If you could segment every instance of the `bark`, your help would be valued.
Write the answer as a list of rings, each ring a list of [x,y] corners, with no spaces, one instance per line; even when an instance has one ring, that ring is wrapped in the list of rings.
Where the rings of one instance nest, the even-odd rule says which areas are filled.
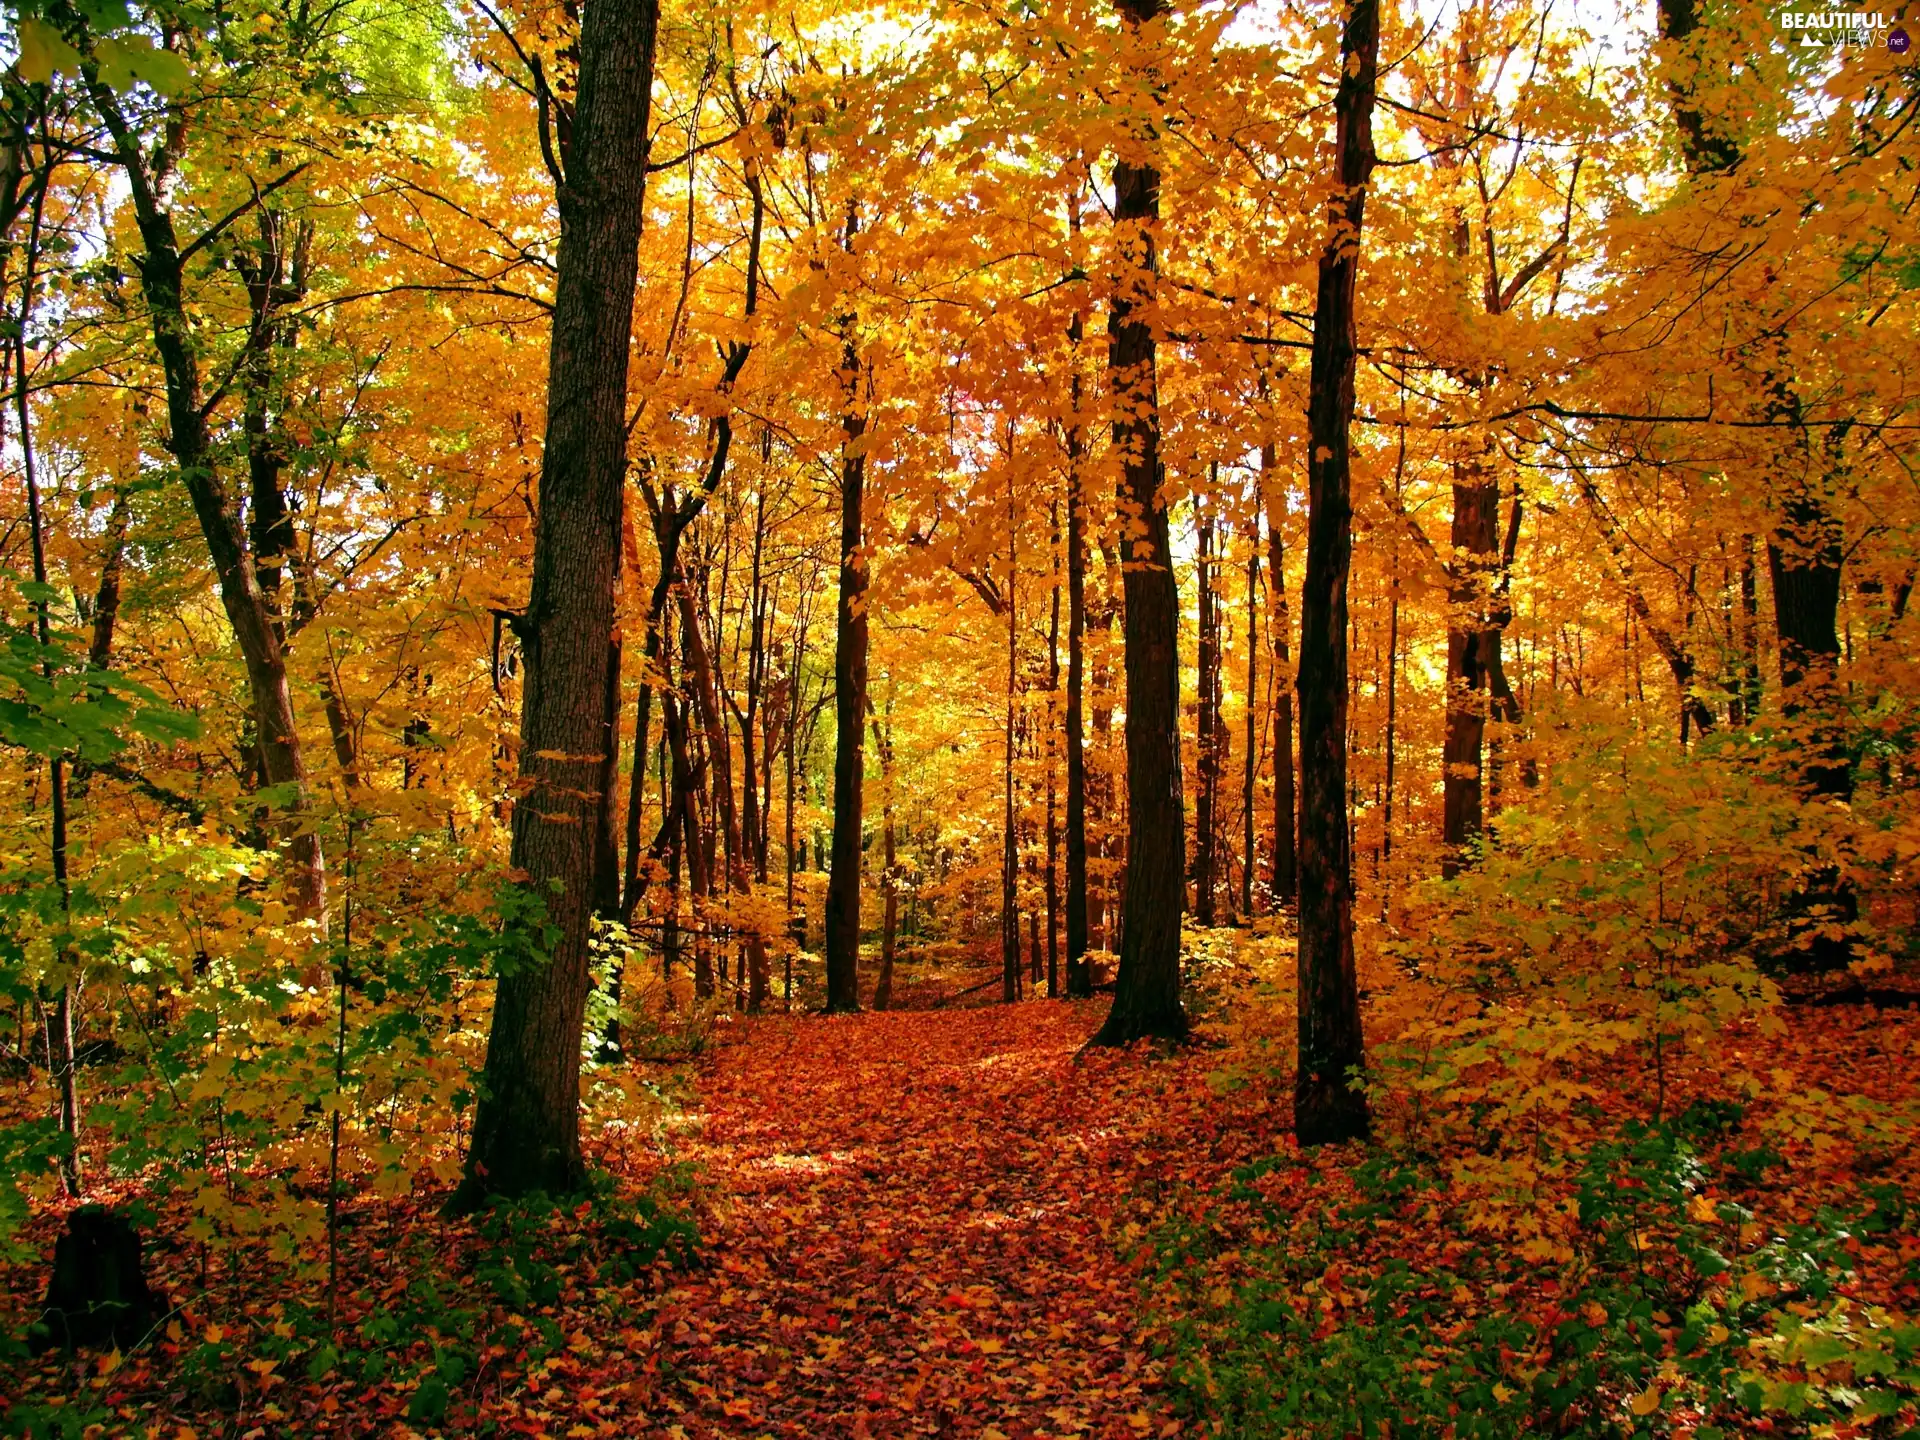
[[[863,525],[867,413],[861,389],[862,366],[851,315],[844,320],[840,562],[836,621],[834,695],[836,727],[830,875],[826,899],[825,931],[828,1013],[858,1011],[864,763],[863,737],[868,677],[867,561]],[[855,207],[848,202],[845,243],[850,250],[857,223]]]
[[[1274,690],[1275,755],[1274,766],[1272,883],[1275,904],[1284,909],[1298,904],[1297,806],[1295,748],[1295,679],[1291,672],[1290,617],[1286,588],[1284,526],[1287,499],[1283,481],[1277,478],[1277,457],[1272,443],[1261,448],[1261,469],[1269,499],[1268,530],[1268,565],[1273,599],[1272,628],[1275,677]]]
[[[558,192],[562,228],[550,346],[548,410],[532,580],[527,608],[516,624],[524,659],[520,766],[522,790],[514,809],[511,858],[531,892],[543,896],[556,938],[550,960],[501,975],[498,984],[466,1177],[455,1208],[477,1204],[485,1195],[575,1191],[586,1177],[579,1143],[579,1069],[590,972],[589,931],[596,898],[607,754],[607,702],[621,549],[627,445],[627,385],[657,18],[656,0],[598,0],[584,11],[566,173]]]
[[[1258,705],[1258,589],[1260,576],[1257,529],[1249,529],[1245,579],[1247,607],[1246,620],[1247,667],[1245,694],[1244,739],[1245,752],[1242,782],[1242,844],[1241,909],[1250,920],[1256,913],[1255,873],[1257,868],[1256,829],[1254,810],[1259,762]]]
[[[1198,790],[1195,815],[1193,863],[1195,921],[1210,928],[1215,922],[1216,861],[1218,853],[1217,813],[1220,773],[1220,742],[1219,625],[1214,583],[1216,526],[1210,514],[1201,515],[1198,525],[1197,580],[1198,598],[1196,751]]]
[[[131,516],[129,491],[124,486],[117,487],[104,534],[100,573],[94,598],[88,658],[89,667],[98,671],[110,668],[121,601],[124,561]]]
[[[1486,618],[1498,555],[1498,485],[1480,453],[1456,458],[1453,467],[1452,559],[1449,564],[1448,664],[1443,759],[1443,877],[1459,873],[1484,825],[1482,760],[1491,686],[1492,659],[1501,642],[1500,632],[1488,626]]]
[[[1181,918],[1185,908],[1183,776],[1180,749],[1178,626],[1179,601],[1164,500],[1154,334],[1142,311],[1156,295],[1160,173],[1152,157],[1154,126],[1140,126],[1114,167],[1114,222],[1121,261],[1109,314],[1109,367],[1114,404],[1113,445],[1123,468],[1117,498],[1128,562],[1123,566],[1128,833],[1119,963],[1114,1002],[1095,1042],[1120,1045],[1147,1036],[1184,1040],[1189,1026],[1181,997]],[[1115,0],[1122,21],[1135,30],[1163,12],[1162,0]]]
[[[1090,937],[1098,933],[1102,949],[1116,952],[1119,946],[1118,923],[1124,886],[1125,830],[1110,819],[1122,810],[1116,779],[1113,733],[1114,676],[1111,663],[1113,630],[1122,608],[1119,549],[1109,533],[1099,535],[1105,591],[1096,615],[1089,611],[1089,628],[1097,626],[1102,641],[1092,679],[1093,700],[1091,721],[1095,752],[1100,758],[1100,769],[1089,777],[1088,800],[1094,814],[1108,818],[1099,835],[1098,849],[1103,865],[1102,883],[1095,889],[1090,884],[1089,907]]]
[[[1308,412],[1309,507],[1306,569],[1303,583],[1299,678],[1301,765],[1299,941],[1298,948],[1298,1066],[1295,1089],[1295,1132],[1302,1146],[1353,1139],[1369,1133],[1366,1097],[1348,1076],[1365,1063],[1353,945],[1351,854],[1346,810],[1348,690],[1347,587],[1351,556],[1350,430],[1355,402],[1355,292],[1367,185],[1374,162],[1371,128],[1379,41],[1377,0],[1355,0],[1342,30],[1340,78],[1335,98],[1337,195],[1330,208],[1331,233],[1319,262]]]
[[[1060,996],[1059,923],[1060,919],[1058,802],[1055,765],[1060,683],[1059,637],[1061,610],[1059,505],[1057,499],[1052,506],[1052,534],[1053,576],[1048,645],[1049,669],[1046,726],[1046,826],[1045,845],[1046,973],[1048,998]]]
[[[1009,566],[1003,607],[1006,621],[1006,658],[1004,704],[1002,884],[1001,934],[1002,946],[1002,1000],[1010,1003],[1020,998],[1021,989],[1018,902],[1018,843],[1016,821],[1014,765],[1017,681],[1017,514],[1014,501],[1011,439],[1009,435],[1006,519],[1009,537]]]
[[[883,728],[881,716],[872,716],[872,732],[880,764],[883,806],[883,913],[881,959],[872,999],[873,1008],[878,1011],[887,1010],[891,1004],[898,931],[898,880],[893,779],[893,754],[889,724]]]
[[[1070,382],[1075,419],[1068,432],[1068,469],[1069,503],[1067,547],[1068,587],[1068,666],[1065,711],[1067,779],[1065,830],[1066,906],[1066,994],[1071,998],[1090,998],[1093,993],[1091,967],[1086,958],[1089,942],[1088,851],[1086,821],[1088,783],[1084,715],[1086,671],[1085,641],[1087,628],[1086,573],[1088,554],[1084,479],[1079,468],[1084,444],[1078,421],[1080,383],[1077,366]],[[1077,341],[1080,322],[1076,314],[1071,334]]]

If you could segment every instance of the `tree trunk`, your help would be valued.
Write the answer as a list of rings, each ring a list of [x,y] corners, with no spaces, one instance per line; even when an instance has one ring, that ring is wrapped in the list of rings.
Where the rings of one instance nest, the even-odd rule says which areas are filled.
[[[1492,573],[1497,562],[1498,488],[1480,455],[1455,459],[1453,467],[1452,558],[1449,567],[1448,659],[1443,762],[1443,877],[1456,876],[1484,825],[1482,762],[1490,686],[1486,649],[1489,632],[1486,617]],[[1493,630],[1490,643],[1499,646],[1499,633]]]
[[[1001,930],[1003,971],[1002,1000],[1010,1003],[1020,998],[1021,989],[1018,902],[1018,840],[1016,824],[1014,763],[1017,684],[1017,516],[1013,486],[1012,447],[1009,442],[1007,460],[1007,521],[1009,541],[1009,564],[1004,604],[1006,624],[1006,658],[1004,711],[1002,891]]]
[[[120,608],[125,553],[131,518],[129,492],[123,485],[116,488],[103,539],[101,567],[94,600],[88,659],[89,667],[100,671],[109,668]]]
[[[66,1146],[58,1162],[63,1186],[70,1199],[82,1197],[81,1109],[77,1080],[73,1014],[81,957],[72,944],[73,899],[70,869],[65,757],[57,754],[49,758],[50,822],[50,866],[59,901],[61,919],[55,957],[62,972],[52,1010],[43,1009],[49,1066],[57,1091],[57,1124]],[[32,234],[27,241],[28,265],[23,281],[21,313],[13,332],[17,434],[28,501],[32,571],[41,596],[34,604],[38,640],[45,651],[51,643],[44,518],[40,501],[28,392],[29,373],[24,342],[35,290],[34,261],[39,251],[41,208],[36,202]],[[51,658],[45,662],[47,683],[54,682]]]
[[[186,311],[185,266],[170,213],[164,208],[139,136],[129,127],[112,92],[89,73],[88,86],[124,170],[143,250],[138,267],[164,379],[168,418],[168,443],[208,548],[223,606],[247,670],[263,780],[283,812],[281,831],[289,862],[289,882],[298,912],[324,930],[326,922],[326,869],[320,837],[309,821],[310,792],[276,617],[260,585],[236,508],[223,483],[215,459],[193,326]]]
[[[1217,806],[1220,774],[1219,751],[1220,708],[1218,608],[1214,588],[1216,526],[1210,513],[1203,512],[1196,527],[1198,544],[1196,572],[1198,596],[1196,753],[1198,788],[1194,833],[1193,873],[1196,923],[1209,928],[1215,923],[1217,836]]]
[[[1046,973],[1048,998],[1060,996],[1059,922],[1060,918],[1058,802],[1055,765],[1060,681],[1059,636],[1061,613],[1059,505],[1056,499],[1052,506],[1052,543],[1053,571],[1048,646],[1049,668],[1045,756],[1046,785],[1045,848]]]
[[[565,179],[558,189],[562,229],[550,346],[548,409],[532,580],[527,608],[516,624],[524,656],[520,773],[524,788],[514,808],[511,858],[531,893],[542,896],[557,939],[548,963],[513,970],[499,978],[467,1174],[454,1206],[476,1205],[484,1195],[574,1191],[586,1178],[579,1144],[579,1070],[589,972],[589,927],[594,905],[607,743],[607,698],[619,570],[627,448],[627,376],[644,186],[657,11],[655,0],[598,0],[586,8],[579,43],[580,65]]]
[[[872,719],[872,730],[881,769],[883,808],[883,910],[881,959],[871,1004],[876,1011],[886,1011],[891,1004],[898,931],[898,879],[893,781],[893,756],[889,723],[885,729],[877,713]]]
[[[1355,293],[1367,186],[1374,161],[1371,127],[1379,41],[1377,0],[1355,0],[1343,29],[1336,97],[1336,196],[1330,207],[1331,233],[1319,262],[1308,415],[1309,508],[1306,570],[1303,585],[1299,684],[1301,744],[1300,927],[1298,950],[1298,1065],[1295,1090],[1295,1134],[1303,1146],[1366,1136],[1370,1121],[1364,1093],[1348,1077],[1365,1063],[1353,944],[1351,856],[1347,814],[1347,588],[1351,556],[1350,431],[1355,401]]]
[[[730,748],[718,697],[711,660],[698,609],[683,578],[677,589],[684,636],[684,669],[706,733],[711,782],[708,788],[720,823],[729,888],[740,897],[752,896],[751,866],[735,806]],[[755,1013],[763,1008],[769,985],[769,968],[764,937],[749,928],[743,937],[749,975],[748,1010]]]
[[[828,1013],[858,1011],[864,760],[863,734],[867,687],[868,623],[865,601],[868,571],[863,526],[867,415],[860,389],[862,368],[851,315],[844,319],[843,378],[844,388],[840,560],[835,653],[835,692],[836,732],[830,878],[826,898],[825,929]],[[858,215],[849,201],[844,245],[850,250]]]
[[[1256,914],[1255,872],[1257,867],[1255,815],[1254,810],[1259,762],[1258,703],[1258,589],[1260,576],[1257,525],[1248,530],[1248,553],[1246,565],[1246,630],[1247,662],[1244,723],[1245,752],[1242,782],[1242,845],[1241,910],[1250,921]]]
[[[1183,776],[1180,749],[1178,624],[1179,602],[1162,481],[1155,341],[1151,325],[1140,313],[1156,296],[1160,173],[1152,157],[1155,126],[1140,123],[1115,164],[1113,217],[1122,267],[1115,284],[1109,319],[1109,366],[1114,405],[1113,445],[1123,464],[1117,501],[1129,563],[1123,568],[1128,835],[1119,969],[1112,1008],[1095,1041],[1121,1045],[1145,1036],[1185,1039],[1188,1024],[1181,997],[1181,918],[1185,909]],[[1164,12],[1162,0],[1114,0],[1124,22],[1135,30]]]
[[[1086,572],[1088,555],[1086,498],[1081,463],[1085,444],[1079,420],[1082,386],[1077,356],[1083,323],[1077,310],[1068,327],[1073,368],[1069,383],[1072,416],[1067,433],[1069,509],[1067,543],[1068,595],[1068,668],[1065,712],[1067,780],[1065,831],[1066,899],[1066,994],[1071,998],[1090,998],[1093,993],[1091,966],[1086,957],[1089,944],[1088,848],[1086,829],[1087,783],[1084,706],[1086,670],[1085,643],[1087,629]],[[1073,215],[1074,229],[1078,228],[1077,206]]]
[[[1286,505],[1285,480],[1279,477],[1275,447],[1270,443],[1261,448],[1261,468],[1268,496],[1268,569],[1271,576],[1275,730],[1272,885],[1276,907],[1292,908],[1298,901],[1298,880],[1295,739],[1295,678],[1291,672],[1290,616],[1286,590],[1284,532]]]

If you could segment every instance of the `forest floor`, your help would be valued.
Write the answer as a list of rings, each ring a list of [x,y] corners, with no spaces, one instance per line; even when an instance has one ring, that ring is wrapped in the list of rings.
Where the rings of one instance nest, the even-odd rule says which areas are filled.
[[[1383,1118],[1381,1143],[1301,1154],[1289,1139],[1284,1005],[1249,1006],[1177,1053],[1084,1051],[1102,1005],[1040,1002],[850,1016],[729,1019],[693,1067],[621,1067],[682,1097],[651,1114],[594,1126],[595,1160],[614,1185],[568,1208],[511,1207],[455,1224],[434,1214],[440,1190],[357,1198],[344,1210],[336,1314],[326,1315],[324,1249],[310,1240],[303,1271],[257,1240],[197,1245],[184,1204],[165,1201],[145,1220],[154,1279],[175,1306],[152,1341],[124,1356],[7,1353],[5,1431],[53,1437],[483,1436],[1032,1440],[1341,1434],[1417,1416],[1412,1433],[1533,1433],[1542,1414],[1574,1415],[1597,1433],[1633,1432],[1650,1412],[1699,1437],[1748,1432],[1728,1420],[1747,1408],[1920,1420],[1920,1209],[1911,1087],[1920,1011],[1855,1005],[1788,1008],[1777,1025],[1737,1021],[1667,1077],[1669,1124],[1645,1127],[1646,1075],[1630,1053],[1594,1076],[1586,1140],[1509,1205],[1514,1159],[1470,1126],[1439,1149],[1408,1143],[1405,1116]],[[22,1236],[37,1259],[0,1267],[12,1334],[34,1316],[60,1214],[50,1208]],[[1723,1072],[1736,1061],[1773,1080],[1742,1107],[1725,1099]]]
[[[594,1156],[628,1198],[651,1190],[695,1217],[700,1239],[692,1263],[620,1265],[623,1231],[603,1225],[607,1204],[475,1223],[439,1221],[433,1193],[355,1200],[343,1221],[339,1314],[323,1320],[324,1267],[301,1274],[251,1244],[207,1256],[166,1205],[147,1234],[153,1278],[175,1307],[154,1341],[127,1355],[17,1359],[7,1431],[55,1436],[231,1437],[501,1434],[662,1437],[1136,1437],[1180,1435],[1138,1283],[1150,1196],[1215,1183],[1232,1165],[1284,1143],[1287,1109],[1245,1093],[1223,1100],[1206,1082],[1218,1052],[1083,1051],[1105,1002],[1028,1004],[732,1021],[696,1068],[685,1108],[667,1110],[663,1145],[603,1129]],[[43,1213],[23,1236],[42,1260],[3,1268],[13,1334],[35,1315],[59,1216]]]
[[[806,1435],[1142,1436],[1179,1434],[1141,1318],[1139,1278],[1127,1259],[1140,1232],[1133,1208],[1162,1186],[1210,1183],[1234,1163],[1269,1146],[1285,1115],[1242,1102],[1228,1112],[1204,1081],[1210,1058],[1202,1049],[1157,1062],[1147,1052],[1081,1051],[1101,1016],[1098,1004],[1030,1004],[758,1023],[701,1078],[699,1122],[686,1151],[713,1188],[710,1268],[688,1274],[668,1293],[660,1321],[670,1378],[660,1397],[687,1434]]]

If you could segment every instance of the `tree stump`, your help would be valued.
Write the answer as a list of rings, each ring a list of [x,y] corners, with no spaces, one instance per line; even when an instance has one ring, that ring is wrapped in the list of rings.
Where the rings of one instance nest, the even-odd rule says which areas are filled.
[[[31,1342],[36,1355],[56,1346],[70,1350],[83,1347],[130,1348],[148,1336],[163,1309],[162,1297],[152,1290],[145,1275],[141,1241],[129,1219],[105,1206],[89,1204],[75,1209],[56,1244],[52,1271],[40,1319],[32,1329]]]

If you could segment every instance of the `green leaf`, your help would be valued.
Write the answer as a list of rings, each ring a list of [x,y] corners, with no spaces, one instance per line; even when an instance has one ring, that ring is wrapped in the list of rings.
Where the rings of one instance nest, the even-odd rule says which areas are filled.
[[[31,83],[48,83],[55,73],[77,74],[80,58],[77,51],[50,25],[36,19],[22,18],[18,25],[18,41],[19,55],[17,66],[21,78]]]

